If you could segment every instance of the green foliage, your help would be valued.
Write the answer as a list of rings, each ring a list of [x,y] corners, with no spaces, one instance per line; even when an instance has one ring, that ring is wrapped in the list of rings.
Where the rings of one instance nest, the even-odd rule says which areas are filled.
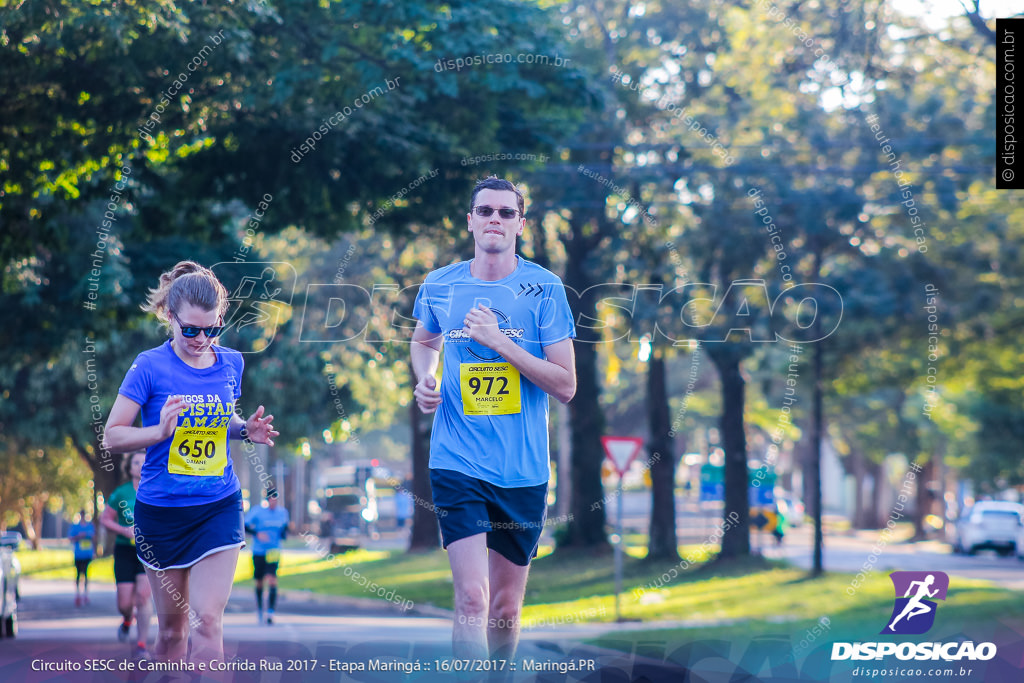
[[[261,2],[198,4],[146,0],[125,5],[63,1],[0,7],[0,140],[0,211],[5,228],[0,235],[0,304],[17,323],[1,332],[0,443],[12,449],[62,447],[68,437],[108,490],[117,478],[104,470],[95,420],[103,423],[132,355],[161,342],[163,332],[137,309],[159,274],[184,257],[212,265],[239,253],[257,203],[269,194],[273,199],[256,233],[256,244],[279,233],[333,240],[340,232],[362,232],[374,210],[388,209],[364,237],[370,246],[385,233],[418,234],[460,213],[478,168],[461,163],[463,157],[500,151],[537,152],[549,150],[562,125],[576,117],[576,102],[589,97],[585,83],[573,69],[531,64],[481,65],[454,71],[433,68],[438,60],[489,53],[560,54],[559,35],[536,6],[507,2],[444,4]],[[337,348],[298,343],[299,322],[285,320],[268,352],[250,355],[243,400],[264,402],[275,411],[285,447],[346,421],[332,402],[338,397],[356,430],[389,425],[408,398],[402,348]],[[90,339],[95,347],[95,379],[88,380],[81,349]],[[429,170],[437,176],[423,191],[394,195]],[[404,257],[411,272],[425,273],[432,265],[409,252]],[[303,280],[331,282],[297,263]],[[333,396],[324,376],[330,362],[339,396]],[[387,262],[369,258],[373,247],[360,256],[384,272]],[[315,132],[314,149],[294,153]],[[278,243],[263,253],[287,251]]]

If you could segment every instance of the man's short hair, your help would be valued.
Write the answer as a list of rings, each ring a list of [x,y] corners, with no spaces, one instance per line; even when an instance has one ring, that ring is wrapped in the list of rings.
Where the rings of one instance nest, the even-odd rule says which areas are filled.
[[[523,194],[519,191],[513,183],[505,179],[493,175],[477,182],[471,195],[470,210],[471,214],[475,206],[475,201],[479,192],[485,189],[489,189],[503,191],[512,191],[517,197],[518,209],[521,217],[523,217],[525,212],[525,202]]]

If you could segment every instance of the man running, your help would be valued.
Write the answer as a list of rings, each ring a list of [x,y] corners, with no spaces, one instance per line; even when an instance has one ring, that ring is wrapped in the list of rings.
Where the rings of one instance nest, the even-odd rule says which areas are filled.
[[[280,560],[280,545],[286,534],[290,518],[287,509],[278,506],[278,491],[274,488],[268,488],[266,492],[267,507],[258,506],[251,509],[245,521],[246,530],[254,535],[253,558],[256,600],[258,613],[258,622],[262,624],[264,619],[263,598],[264,577],[269,585],[266,624],[272,624],[276,606],[277,590],[277,572]]]
[[[549,478],[548,394],[566,404],[576,392],[573,341],[576,332],[562,283],[556,275],[516,255],[516,239],[525,228],[523,194],[510,182],[493,176],[477,183],[472,194],[467,222],[475,244],[474,260],[459,262],[432,272],[420,289],[413,312],[418,321],[411,344],[412,365],[417,380],[414,395],[423,413],[436,413],[431,440],[430,468],[434,502],[453,575],[455,606],[453,647],[456,658],[513,657],[518,642],[521,611],[529,567],[537,549],[546,514],[547,483]],[[447,349],[439,390],[435,377],[443,343]]]
[[[75,608],[89,604],[88,591],[88,568],[94,556],[94,545],[95,529],[93,524],[87,520],[85,509],[81,509],[75,521],[70,528],[68,536],[73,544],[73,558],[76,571],[75,586]]]

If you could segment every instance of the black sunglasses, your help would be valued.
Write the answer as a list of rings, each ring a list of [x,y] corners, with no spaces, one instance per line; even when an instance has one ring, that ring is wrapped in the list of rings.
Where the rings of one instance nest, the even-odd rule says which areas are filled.
[[[181,329],[182,336],[186,338],[194,338],[198,336],[200,332],[204,332],[208,338],[218,337],[223,329],[223,326],[200,327],[196,326],[187,326],[182,323],[176,314],[172,312],[172,314],[179,325]]]
[[[514,209],[504,208],[495,209],[489,206],[478,206],[474,208],[474,212],[479,216],[484,217],[490,217],[496,209],[501,219],[512,219],[517,215],[518,211]]]

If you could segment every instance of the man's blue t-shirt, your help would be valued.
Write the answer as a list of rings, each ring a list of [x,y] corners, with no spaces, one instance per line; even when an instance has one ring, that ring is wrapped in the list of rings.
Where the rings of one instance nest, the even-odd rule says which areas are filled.
[[[281,543],[282,536],[290,520],[288,510],[279,504],[274,510],[262,506],[252,508],[245,519],[245,526],[254,532],[253,555],[266,555],[268,550],[279,548]],[[262,541],[256,534],[261,532],[266,533],[268,537],[268,541]]]
[[[573,318],[561,280],[551,272],[517,256],[517,268],[508,277],[492,282],[472,277],[468,260],[431,272],[417,294],[413,314],[430,333],[443,333],[444,357],[440,389],[442,400],[434,419],[429,467],[433,469],[451,469],[502,487],[522,487],[543,484],[549,480],[548,395],[495,352],[463,335],[464,316],[479,303],[495,312],[500,330],[517,344],[536,357],[544,358],[543,348],[575,336]]]
[[[74,546],[73,555],[75,560],[91,560],[94,555],[94,546],[95,530],[93,524],[88,522],[72,523],[67,537],[71,538],[84,533],[88,537],[74,541]]]
[[[137,357],[123,381],[118,393],[141,405],[142,426],[158,425],[161,411],[170,395],[183,395],[190,406],[178,419],[178,425],[170,438],[148,447],[136,499],[146,504],[169,507],[181,507],[218,501],[240,489],[239,482],[233,470],[229,450],[228,429],[240,391],[244,365],[242,355],[236,351],[215,345],[216,362],[208,368],[195,369],[178,358],[169,341],[158,347],[144,352]]]

